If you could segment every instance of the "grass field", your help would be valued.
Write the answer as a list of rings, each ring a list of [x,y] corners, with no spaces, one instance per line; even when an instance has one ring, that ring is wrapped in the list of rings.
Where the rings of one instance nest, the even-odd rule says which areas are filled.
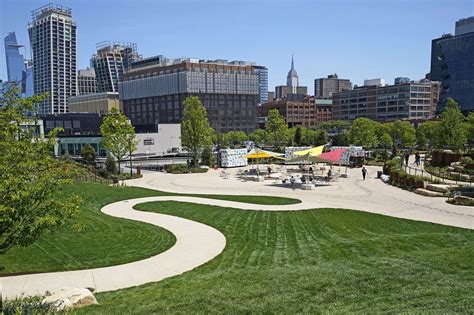
[[[114,265],[143,259],[159,253],[172,246],[175,241],[174,235],[163,229],[144,223],[116,218],[100,213],[100,209],[105,205],[112,202],[133,198],[166,195],[172,194],[145,189],[129,187],[111,187],[103,184],[83,183],[77,183],[65,188],[62,194],[76,193],[82,197],[84,202],[81,206],[78,220],[85,228],[81,231],[76,231],[69,227],[65,226],[54,232],[43,236],[33,245],[26,247],[15,247],[0,257],[1,275],[81,269]],[[276,197],[244,196],[224,196],[216,195],[204,197],[219,199],[226,199],[236,201],[263,204],[286,204],[299,202],[300,200]]]
[[[234,313],[316,313],[320,312],[343,313],[471,313],[474,307],[474,232],[470,230],[412,221],[355,211],[336,209],[322,209],[292,212],[245,211],[177,202],[160,202],[139,205],[138,209],[176,215],[208,224],[223,232],[227,239],[227,247],[220,256],[195,270],[160,282],[129,289],[97,294],[100,306],[84,308],[78,312],[104,314],[143,313],[206,313],[211,312]]]

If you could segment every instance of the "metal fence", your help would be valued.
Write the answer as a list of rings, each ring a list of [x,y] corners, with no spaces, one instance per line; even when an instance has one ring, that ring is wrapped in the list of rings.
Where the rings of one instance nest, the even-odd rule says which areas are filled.
[[[459,184],[467,184],[471,186],[473,182],[471,175],[468,180],[466,178],[462,178],[462,174],[456,172],[452,172],[438,168],[431,172],[425,171],[425,161],[421,159],[420,166],[415,167],[405,164],[402,160],[402,168],[407,174],[416,176],[420,176],[425,177],[430,179],[430,182],[436,182],[438,181],[444,184],[452,183]]]

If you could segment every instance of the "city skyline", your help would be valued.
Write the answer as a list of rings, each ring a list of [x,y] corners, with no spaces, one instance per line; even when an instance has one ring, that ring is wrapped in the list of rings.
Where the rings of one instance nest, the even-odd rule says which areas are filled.
[[[307,1],[263,1],[256,3],[248,1],[228,2],[223,7],[214,1],[164,1],[157,3],[150,1],[139,1],[138,6],[122,0],[118,6],[110,6],[111,1],[100,1],[92,7],[84,6],[84,1],[57,1],[57,3],[71,8],[73,16],[78,25],[78,69],[87,67],[98,42],[106,40],[137,42],[138,52],[145,57],[161,54],[171,58],[186,57],[207,59],[250,60],[269,68],[269,91],[273,91],[275,86],[284,84],[291,65],[291,55],[294,54],[295,66],[301,85],[309,88],[309,93],[313,94],[314,79],[337,73],[340,77],[350,79],[355,85],[362,85],[364,79],[383,78],[390,85],[395,77],[422,78],[430,69],[431,40],[445,33],[453,33],[455,20],[474,15],[474,1],[456,0],[456,6],[442,6],[447,1],[392,1],[382,4],[375,1],[361,1],[354,3],[347,1],[319,1],[315,3]],[[1,4],[2,35],[15,30],[18,43],[25,46],[24,58],[31,58],[30,45],[26,27],[31,18],[31,11],[48,3],[43,1],[6,1]],[[4,49],[0,49],[0,79],[7,80]],[[106,8],[112,18],[104,18],[101,7]],[[176,14],[163,14],[163,12],[175,12]]]

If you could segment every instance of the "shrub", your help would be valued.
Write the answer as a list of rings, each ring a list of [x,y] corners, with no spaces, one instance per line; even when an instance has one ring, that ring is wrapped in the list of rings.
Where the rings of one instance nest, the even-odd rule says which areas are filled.
[[[43,303],[41,302],[44,297],[38,296],[28,297],[19,298],[12,300],[5,300],[3,303],[3,314],[39,314],[37,315],[46,314],[50,314],[54,311],[51,304]]]
[[[472,158],[468,156],[465,156],[460,159],[461,164],[467,165],[465,164],[471,164],[473,163],[473,159]]]

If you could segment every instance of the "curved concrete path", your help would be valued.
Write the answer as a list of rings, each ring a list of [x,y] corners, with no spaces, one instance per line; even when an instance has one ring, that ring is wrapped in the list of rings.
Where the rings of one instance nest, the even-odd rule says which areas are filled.
[[[116,202],[108,205],[100,210],[104,213],[116,217],[149,223],[164,228],[174,234],[177,242],[169,249],[157,255],[140,261],[107,267],[82,270],[46,273],[6,277],[0,278],[2,298],[9,299],[23,295],[28,296],[45,294],[46,291],[55,292],[65,286],[94,288],[98,292],[109,291],[141,285],[146,283],[159,281],[169,277],[178,275],[195,268],[211,260],[222,252],[226,244],[225,236],[217,230],[207,225],[178,217],[156,213],[139,211],[132,209],[136,204],[153,201],[171,200],[176,201],[187,201],[197,203],[205,203],[199,198],[163,197],[147,197]]]
[[[470,229],[474,229],[474,207],[452,205],[447,203],[445,198],[425,197],[384,183],[376,177],[377,171],[382,168],[369,166],[367,179],[363,182],[360,168],[348,169],[349,178],[341,178],[330,186],[318,187],[314,190],[292,190],[288,187],[283,187],[270,180],[262,182],[244,182],[236,178],[235,174],[238,169],[227,169],[232,174],[228,180],[219,176],[220,171],[210,170],[206,173],[194,174],[169,174],[158,172],[144,172],[143,178],[127,181],[127,185],[140,187],[176,193],[241,195],[257,195],[286,197],[300,199],[303,203],[286,206],[263,206],[257,205],[237,206],[242,209],[269,210],[298,210],[320,208],[341,208],[357,210],[400,218],[434,223]]]

